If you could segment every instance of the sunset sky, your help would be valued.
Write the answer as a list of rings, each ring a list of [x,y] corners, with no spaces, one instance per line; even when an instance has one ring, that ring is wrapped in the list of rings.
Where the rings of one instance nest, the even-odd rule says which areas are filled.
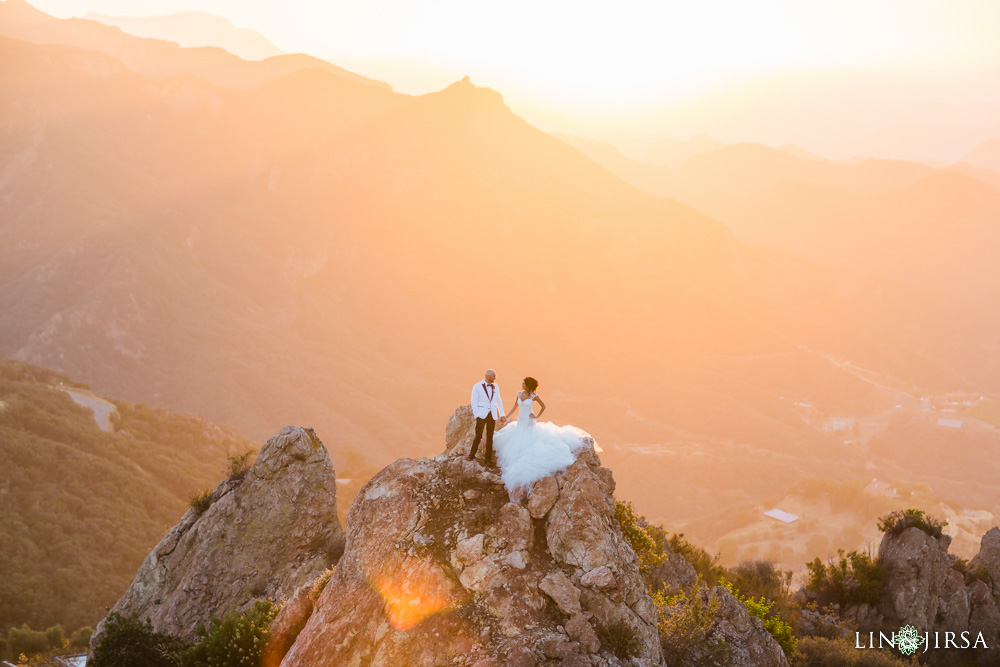
[[[608,5],[592,3],[514,0],[501,4],[446,0],[418,3],[401,0],[248,2],[244,0],[37,0],[36,7],[63,18],[97,12],[115,15],[154,15],[194,9],[223,15],[239,26],[259,30],[284,51],[303,51],[334,60],[408,59],[424,71],[421,76],[400,74],[391,84],[405,92],[424,92],[461,74],[471,74],[488,85],[516,86],[525,97],[562,104],[608,102],[609,96],[622,105],[666,100],[746,74],[839,66],[981,68],[1000,65],[1000,3],[983,0],[841,0],[837,2],[774,1],[770,2],[696,2],[630,1]]]
[[[987,0],[878,0],[731,2],[628,1],[611,5],[515,0],[500,5],[452,0],[419,3],[394,0],[339,2],[300,0],[272,3],[229,0],[35,0],[34,6],[57,17],[84,16],[92,12],[114,16],[146,16],[196,10],[226,17],[238,27],[257,30],[284,52],[306,52],[393,86],[399,92],[418,94],[439,90],[468,75],[475,84],[499,90],[513,110],[541,129],[603,139],[635,154],[636,148],[663,137],[681,140],[702,133],[728,143],[751,141],[774,146],[793,144],[830,159],[853,159],[860,155],[946,164],[959,159],[983,142],[1000,135],[1000,3]]]

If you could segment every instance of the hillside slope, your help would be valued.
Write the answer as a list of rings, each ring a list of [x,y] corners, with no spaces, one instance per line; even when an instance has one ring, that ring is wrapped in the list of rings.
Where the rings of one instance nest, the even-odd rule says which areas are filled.
[[[66,390],[86,391],[86,387],[61,374],[9,360],[0,360],[0,497],[4,509],[0,519],[0,628],[27,622],[32,627],[46,627],[58,623],[70,629],[86,624],[94,625],[128,585],[147,552],[187,508],[190,496],[212,486],[223,473],[227,457],[252,449],[252,442],[197,417],[174,414],[117,399],[112,432],[101,431],[91,410],[76,403]]]

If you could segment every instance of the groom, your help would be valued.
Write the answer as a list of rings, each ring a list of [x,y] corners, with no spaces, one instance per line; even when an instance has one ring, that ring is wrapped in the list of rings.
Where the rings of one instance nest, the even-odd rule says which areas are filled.
[[[485,465],[490,466],[494,465],[493,458],[493,436],[497,420],[502,427],[505,421],[503,405],[499,388],[495,381],[497,376],[492,369],[487,369],[484,375],[484,380],[475,384],[472,389],[471,400],[471,405],[473,413],[476,418],[475,437],[468,458],[474,460],[485,426],[486,434]]]

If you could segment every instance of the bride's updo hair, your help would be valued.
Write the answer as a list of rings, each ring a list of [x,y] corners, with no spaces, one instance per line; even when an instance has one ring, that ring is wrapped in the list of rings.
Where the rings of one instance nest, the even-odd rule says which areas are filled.
[[[526,388],[528,392],[534,392],[537,388],[539,384],[537,380],[529,376],[525,377],[523,381]]]

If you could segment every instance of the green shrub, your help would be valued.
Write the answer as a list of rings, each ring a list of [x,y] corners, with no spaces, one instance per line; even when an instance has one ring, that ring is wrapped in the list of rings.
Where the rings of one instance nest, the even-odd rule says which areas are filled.
[[[642,643],[641,638],[634,628],[622,621],[605,628],[598,628],[597,634],[603,648],[607,649],[619,658],[625,660],[638,655]]]
[[[90,639],[93,633],[93,628],[89,626],[84,626],[76,630],[70,637],[69,642],[70,648],[77,649],[87,649],[89,645]]]
[[[228,456],[228,464],[226,472],[227,478],[231,481],[238,481],[243,479],[250,468],[251,464],[251,458],[253,455],[253,450],[248,450],[241,454]]]
[[[187,642],[164,633],[154,632],[149,617],[142,621],[134,616],[123,616],[116,612],[111,612],[105,622],[104,631],[94,649],[93,661],[88,661],[88,667],[133,667],[140,664],[146,667],[179,667],[181,655],[188,646]]]
[[[637,557],[641,573],[645,574],[667,560],[667,555],[662,546],[658,544],[655,535],[658,528],[650,526],[646,520],[635,512],[630,501],[622,502],[616,500],[615,515],[621,527],[623,536],[630,544]]]
[[[707,586],[712,587],[721,582],[726,577],[726,569],[718,563],[720,556],[717,552],[713,557],[703,548],[694,545],[687,541],[682,533],[670,535],[666,545],[673,551],[680,555],[692,565],[699,576],[701,576]]]
[[[724,582],[725,587],[739,600],[745,605],[750,615],[761,619],[765,628],[774,638],[787,656],[793,655],[798,640],[794,633],[791,625],[783,621],[776,612],[771,611],[776,603],[763,597],[756,598],[743,596],[728,582]]]
[[[256,600],[247,610],[228,613],[221,619],[213,617],[207,632],[201,627],[202,635],[198,642],[183,654],[182,663],[183,667],[259,667],[261,663],[261,656],[269,636],[269,624],[281,608],[270,599]]]
[[[210,507],[213,502],[211,495],[211,491],[206,490],[195,494],[190,499],[189,506],[199,514],[204,513]]]
[[[911,508],[904,510],[897,510],[880,517],[877,524],[880,531],[887,534],[897,534],[910,527],[917,527],[933,537],[940,537],[944,526],[949,522],[945,520],[940,520],[918,509]]]
[[[792,571],[780,571],[773,562],[765,560],[744,561],[729,570],[726,578],[740,595],[750,598],[765,598],[772,601],[784,600],[788,595],[788,590],[792,576]]]
[[[46,633],[33,630],[24,624],[21,628],[11,628],[8,633],[7,639],[10,655],[15,658],[22,654],[29,656],[48,653],[50,646]]]
[[[669,597],[661,591],[654,593],[653,600],[658,612],[658,630],[666,667],[692,667],[696,665],[722,665],[727,663],[731,653],[730,647],[722,640],[710,636],[721,601],[717,596],[713,598],[707,595],[703,581],[699,578],[694,584]]]
[[[914,663],[899,658],[890,651],[857,650],[849,639],[831,639],[816,637],[803,637],[796,643],[796,650],[790,660],[791,667],[903,667]]]
[[[820,605],[824,607],[834,603],[844,606],[856,603],[874,604],[880,597],[884,583],[885,571],[881,563],[868,552],[852,551],[846,554],[841,548],[838,552],[838,559],[825,564],[818,558],[806,564],[809,576],[805,589],[814,595]]]
[[[61,625],[57,625],[47,628],[44,632],[45,636],[50,649],[62,649],[66,647],[67,643],[64,635],[64,631]]]
[[[631,502],[616,501],[616,517],[621,527],[623,536],[629,543],[636,554],[640,567],[640,572],[655,592],[662,588],[664,582],[655,580],[655,569],[669,560],[671,552],[678,554],[694,567],[695,571],[710,588],[725,578],[726,569],[718,564],[719,555],[712,556],[705,549],[693,545],[685,539],[683,534],[669,534],[661,527],[653,525],[643,516],[635,512]]]

